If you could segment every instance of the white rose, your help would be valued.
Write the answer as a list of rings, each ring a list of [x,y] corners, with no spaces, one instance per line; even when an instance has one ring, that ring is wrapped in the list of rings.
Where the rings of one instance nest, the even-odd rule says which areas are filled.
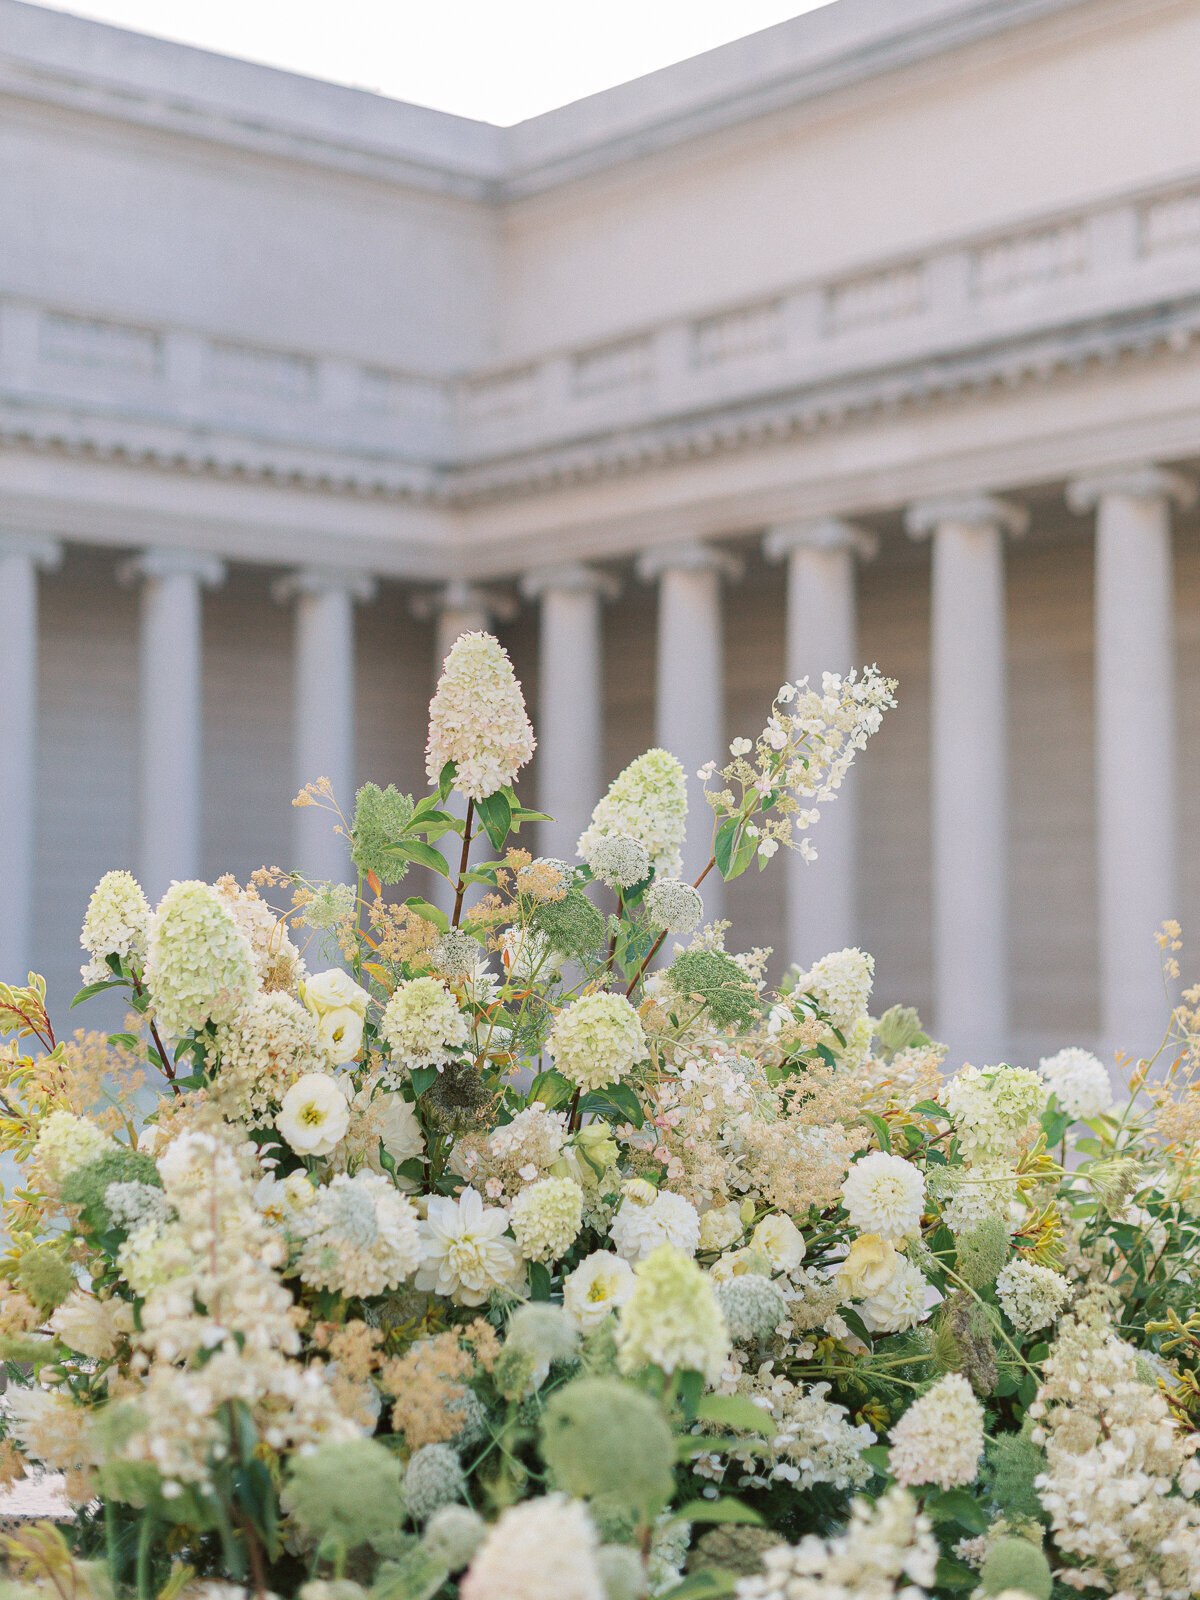
[[[303,986],[302,995],[305,1005],[315,1017],[320,1018],[328,1012],[340,1010],[351,1010],[361,1018],[365,1017],[370,995],[342,970],[336,968],[327,970],[308,979]]]
[[[311,1072],[301,1077],[286,1093],[275,1126],[296,1153],[303,1156],[321,1156],[329,1154],[345,1135],[349,1121],[349,1110],[345,1097],[331,1078]]]
[[[349,1007],[339,1007],[317,1014],[319,1039],[335,1065],[345,1065],[357,1058],[362,1048],[364,1021],[361,1013]]]
[[[799,1230],[789,1217],[777,1212],[764,1217],[755,1228],[751,1236],[751,1247],[765,1257],[774,1271],[789,1271],[800,1265],[805,1255],[805,1242]]]

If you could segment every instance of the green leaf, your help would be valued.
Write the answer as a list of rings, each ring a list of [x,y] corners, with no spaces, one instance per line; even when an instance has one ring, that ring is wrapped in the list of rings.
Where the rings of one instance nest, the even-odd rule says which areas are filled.
[[[660,1600],[711,1600],[735,1594],[738,1580],[737,1576],[723,1569],[706,1568],[689,1577],[663,1594]]]
[[[764,1526],[764,1520],[758,1511],[733,1496],[723,1496],[715,1500],[695,1499],[678,1508],[674,1513],[676,1517],[695,1523],[699,1522]]]
[[[704,1378],[702,1373],[690,1370],[680,1372],[677,1392],[684,1417],[689,1426],[696,1416],[696,1408],[702,1395],[704,1386]]]
[[[1065,1136],[1072,1124],[1073,1118],[1059,1109],[1050,1109],[1057,1106],[1057,1102],[1052,1095],[1050,1106],[1043,1114],[1040,1120],[1048,1145],[1052,1146],[1059,1143]]]
[[[945,1107],[933,1100],[928,1099],[917,1103],[911,1108],[912,1112],[939,1118],[945,1120],[949,1120],[949,1115]]]
[[[758,837],[744,832],[733,851],[729,870],[722,876],[728,881],[735,879],[744,873],[754,859],[758,848]]]
[[[413,1086],[414,1094],[418,1099],[438,1078],[438,1071],[436,1067],[423,1067],[411,1069],[410,1077]]]
[[[110,979],[90,984],[80,989],[71,1002],[69,1009],[103,991],[117,987],[127,987],[127,980],[121,979]]]
[[[431,840],[439,838],[447,832],[462,833],[464,825],[463,820],[448,815],[444,813],[435,812],[415,825],[411,821],[403,831],[405,837],[420,834]]]
[[[723,878],[728,878],[735,840],[739,825],[739,817],[735,815],[722,822],[716,833],[714,844],[714,854],[717,868]]]
[[[875,1130],[882,1150],[886,1153],[891,1154],[892,1150],[891,1134],[889,1126],[883,1118],[876,1114],[865,1112],[861,1115]]]
[[[512,811],[510,800],[502,789],[476,802],[475,808],[494,849],[501,850],[508,835],[511,823]]]
[[[862,1459],[878,1473],[885,1476],[889,1474],[890,1446],[882,1444],[878,1444],[866,1448],[860,1453]]]
[[[107,1037],[108,1044],[114,1047],[129,1050],[138,1050],[139,1041],[136,1035],[127,1032],[111,1033]]]
[[[548,821],[555,820],[551,815],[519,806],[513,806],[511,813],[514,831],[518,830],[521,823],[528,821]]]
[[[974,1497],[963,1489],[953,1489],[945,1491],[935,1491],[925,1500],[924,1509],[936,1521],[953,1521],[974,1534],[984,1533],[989,1525],[989,1519]]]
[[[697,1404],[696,1417],[716,1422],[722,1425],[772,1437],[777,1431],[777,1425],[769,1413],[755,1404],[745,1395],[707,1395]]]
[[[554,1069],[549,1069],[539,1074],[530,1086],[527,1097],[527,1103],[531,1105],[540,1101],[549,1111],[569,1101],[574,1092],[575,1085]]]
[[[444,856],[430,845],[416,839],[406,839],[401,842],[387,847],[387,853],[431,869],[446,878],[450,878],[450,868]]]
[[[547,1264],[531,1260],[528,1264],[531,1299],[535,1301],[549,1301],[551,1292],[551,1277]]]
[[[589,1093],[581,1098],[580,1113],[589,1113],[630,1122],[635,1128],[640,1128],[644,1120],[643,1109],[634,1089],[627,1083],[609,1084],[602,1089]]]
[[[945,1588],[954,1591],[974,1589],[978,1582],[978,1575],[964,1564],[950,1557],[942,1557],[938,1562],[935,1574],[935,1583],[939,1589]]]
[[[444,802],[453,788],[457,772],[456,763],[450,760],[443,768],[439,776],[438,797],[440,802]]]
[[[849,1327],[863,1342],[869,1350],[873,1349],[873,1343],[872,1336],[860,1314],[851,1307],[842,1305],[839,1309],[839,1314]]]
[[[419,896],[411,896],[404,901],[405,905],[423,919],[436,926],[444,934],[449,928],[449,919],[446,913]]]
[[[496,865],[484,865],[461,874],[461,880],[465,885],[476,884],[487,885],[494,888],[497,882],[496,871]]]

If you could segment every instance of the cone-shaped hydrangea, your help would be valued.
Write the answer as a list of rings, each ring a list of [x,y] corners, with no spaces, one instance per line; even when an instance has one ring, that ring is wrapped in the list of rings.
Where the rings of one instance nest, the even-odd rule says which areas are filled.
[[[139,964],[144,957],[147,931],[151,913],[149,905],[140,886],[129,872],[117,870],[105,874],[91,895],[80,936],[80,943],[92,959],[80,970],[85,984],[103,981],[113,976],[105,958],[115,954],[126,960],[132,956]]]
[[[590,825],[580,837],[577,848],[581,858],[590,861],[597,840],[620,834],[642,843],[658,876],[678,877],[682,869],[682,847],[686,831],[687,797],[686,778],[680,761],[664,749],[652,748],[633,761],[614,781],[594,809]]]
[[[456,788],[471,799],[482,800],[514,781],[519,769],[530,759],[536,744],[520,687],[507,654],[494,637],[481,631],[462,634],[449,652],[431,704],[426,769],[430,781],[435,784],[447,762],[456,763]]]
[[[214,890],[201,881],[189,880],[173,883],[162,900],[150,924],[146,981],[154,1002],[160,1030],[177,1038],[189,1029],[202,1030],[208,1022],[228,1023],[250,1004],[258,988],[251,946]]]

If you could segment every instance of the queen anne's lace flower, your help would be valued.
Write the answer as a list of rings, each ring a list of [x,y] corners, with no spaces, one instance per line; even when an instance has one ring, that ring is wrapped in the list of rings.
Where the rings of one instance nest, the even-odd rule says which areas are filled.
[[[1083,1120],[1109,1112],[1114,1102],[1108,1071],[1095,1055],[1081,1048],[1069,1047],[1039,1061],[1039,1068],[1048,1088],[1056,1097],[1062,1109],[1074,1119]]]
[[[654,1364],[667,1374],[679,1369],[701,1372],[710,1383],[717,1381],[730,1351],[729,1334],[710,1280],[690,1258],[669,1244],[661,1244],[635,1266],[634,1289],[620,1311],[616,1336],[618,1368],[627,1375]]]
[[[265,992],[257,994],[244,1011],[217,1027],[212,1050],[220,1064],[214,1093],[230,1115],[252,1126],[271,1121],[287,1090],[303,1075],[328,1069],[329,1056],[321,1043],[315,1018],[292,997],[282,992]]]
[[[405,1471],[403,1489],[405,1507],[412,1518],[422,1524],[440,1508],[462,1499],[466,1486],[466,1480],[458,1454],[450,1445],[440,1442],[424,1444],[411,1456]]]
[[[616,891],[622,891],[643,880],[649,875],[651,868],[649,854],[644,845],[629,835],[619,834],[590,836],[586,834],[580,839],[580,850],[595,878]],[[585,838],[588,842],[586,852],[583,847]]]
[[[1048,1326],[1056,1320],[1071,1298],[1071,1285],[1060,1273],[1017,1256],[1003,1268],[996,1279],[997,1294],[1002,1307],[1014,1327],[1023,1332],[1031,1332]]]
[[[423,1253],[414,1205],[385,1178],[367,1170],[353,1176],[337,1175],[299,1215],[294,1227],[304,1241],[298,1264],[300,1279],[313,1287],[335,1290],[345,1296],[371,1297],[397,1287],[418,1269]]]
[[[823,956],[809,971],[796,978],[796,989],[812,994],[835,1028],[845,1031],[866,1011],[873,983],[874,959],[856,948],[848,948]]]
[[[407,1069],[434,1066],[440,1068],[453,1058],[453,1051],[467,1043],[469,1035],[469,1021],[444,983],[433,977],[419,977],[399,982],[383,1013],[379,1031],[390,1047],[395,1060]]]
[[[785,1304],[782,1292],[769,1278],[756,1273],[745,1273],[716,1284],[715,1293],[733,1340],[739,1344],[770,1335],[785,1318]]]
[[[655,748],[645,752],[620,773],[593,811],[590,825],[580,837],[577,848],[580,857],[591,864],[595,845],[602,838],[619,835],[633,838],[644,847],[657,874],[677,878],[682,868],[682,847],[686,831],[687,797],[686,779],[681,763],[667,751]]]
[[[442,935],[433,948],[431,955],[432,963],[438,973],[446,979],[455,980],[467,978],[474,972],[481,955],[480,945],[475,938],[459,929],[452,928]]]
[[[458,1305],[480,1305],[494,1288],[513,1288],[521,1281],[522,1261],[513,1240],[504,1237],[509,1221],[508,1212],[502,1208],[485,1208],[478,1192],[467,1187],[457,1199],[434,1195],[429,1198],[427,1219],[420,1224],[423,1255],[421,1269],[416,1280],[417,1287],[453,1299]]]
[[[520,689],[507,654],[494,637],[482,631],[461,634],[448,654],[431,705],[425,770],[431,783],[436,783],[448,761],[456,764],[455,788],[473,800],[482,800],[514,781],[519,770],[532,756],[536,743]]]
[[[891,1431],[890,1471],[899,1483],[909,1486],[936,1484],[944,1490],[974,1482],[984,1447],[984,1413],[967,1380],[956,1372],[940,1379],[905,1411]]]
[[[287,1090],[274,1124],[293,1150],[301,1156],[323,1156],[331,1153],[348,1129],[349,1113],[346,1098],[332,1077],[320,1073],[309,1073],[302,1077]]]
[[[610,1226],[610,1233],[619,1255],[632,1262],[642,1261],[664,1243],[689,1256],[694,1256],[699,1244],[700,1220],[695,1208],[685,1197],[670,1191],[657,1192],[647,1204],[630,1194],[624,1199]]]
[[[859,1231],[890,1240],[899,1239],[919,1228],[924,1202],[924,1176],[910,1161],[879,1151],[873,1151],[858,1161],[851,1167],[842,1189],[843,1202],[852,1226]]]
[[[557,1493],[522,1502],[504,1511],[476,1554],[461,1584],[461,1600],[604,1600],[604,1588],[597,1565],[597,1537],[584,1505]]]
[[[510,1208],[512,1231],[522,1255],[529,1260],[547,1262],[561,1259],[578,1235],[582,1221],[582,1188],[573,1178],[549,1177],[532,1182],[518,1194]]]
[[[159,1027],[170,1037],[178,1037],[190,1029],[201,1030],[211,1021],[218,1024],[230,1021],[249,1006],[257,990],[257,976],[251,946],[214,890],[201,881],[173,882],[154,915],[149,926],[146,983],[152,997]]]
[[[646,893],[645,902],[651,925],[662,928],[670,935],[683,935],[693,931],[703,920],[703,900],[698,890],[680,878],[665,877],[655,879]]]
[[[623,995],[600,991],[584,996],[568,1005],[557,1017],[546,1042],[546,1049],[558,1071],[585,1090],[593,1090],[621,1080],[637,1062],[645,1059],[647,1048],[645,1034],[636,1010]]]
[[[80,944],[92,958],[80,969],[84,984],[101,982],[114,976],[105,958],[115,954],[127,962],[131,957],[139,964],[144,960],[150,915],[150,907],[140,886],[128,871],[110,871],[103,876],[90,897],[80,936]]]
[[[635,1281],[632,1268],[622,1257],[606,1251],[593,1251],[565,1278],[563,1286],[563,1308],[569,1322],[579,1333],[586,1333],[600,1324],[611,1311],[623,1305],[632,1292]]]

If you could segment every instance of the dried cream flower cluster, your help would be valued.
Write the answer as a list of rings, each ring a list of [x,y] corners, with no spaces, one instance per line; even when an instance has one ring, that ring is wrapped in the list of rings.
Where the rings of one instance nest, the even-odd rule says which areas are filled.
[[[431,705],[425,771],[435,785],[448,762],[456,763],[455,785],[461,793],[478,802],[510,784],[534,752],[535,741],[520,688],[506,652],[490,634],[469,631],[458,638],[448,654]]]
[[[686,776],[678,759],[663,749],[654,748],[642,754],[619,774],[594,809],[590,824],[578,840],[578,854],[601,876],[592,858],[600,840],[615,837],[632,839],[644,849],[656,874],[666,877],[679,877],[682,865],[682,848],[686,830],[687,808]],[[608,857],[597,857],[603,863]]]

